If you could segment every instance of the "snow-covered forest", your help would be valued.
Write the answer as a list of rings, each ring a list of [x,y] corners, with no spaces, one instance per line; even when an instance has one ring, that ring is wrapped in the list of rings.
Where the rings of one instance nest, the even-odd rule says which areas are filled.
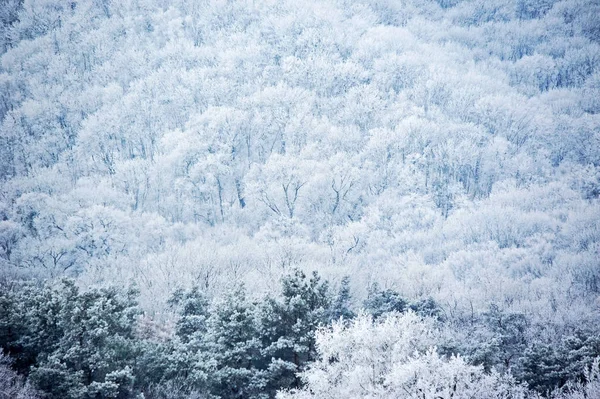
[[[0,347],[0,398],[97,399],[304,398],[537,398],[600,399],[600,1],[585,0],[0,0]]]

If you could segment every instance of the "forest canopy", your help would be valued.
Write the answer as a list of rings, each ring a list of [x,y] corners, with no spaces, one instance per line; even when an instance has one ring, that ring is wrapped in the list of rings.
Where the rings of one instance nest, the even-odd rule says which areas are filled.
[[[600,348],[600,5],[597,0],[72,0],[3,0],[0,9],[0,344],[0,391],[14,398],[236,398],[415,397],[483,397],[482,388],[492,397],[597,397]]]

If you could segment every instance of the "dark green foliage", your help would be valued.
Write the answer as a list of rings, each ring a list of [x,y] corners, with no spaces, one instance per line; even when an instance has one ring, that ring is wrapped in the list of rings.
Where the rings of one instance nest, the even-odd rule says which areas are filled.
[[[255,318],[255,306],[247,301],[244,287],[239,287],[225,297],[224,301],[215,305],[212,310],[208,323],[208,330],[204,342],[203,364],[210,376],[210,389],[212,393],[223,398],[240,398],[257,397],[262,389],[266,375],[265,365],[267,360],[261,357],[261,348]]]
[[[475,339],[477,343],[475,348],[470,353],[472,362],[476,364],[482,364],[488,370],[494,367],[504,370],[508,370],[519,363],[519,359],[525,351],[526,345],[525,332],[528,326],[527,320],[523,314],[504,311],[495,305],[491,305],[488,312],[483,313],[479,326],[479,330]]]
[[[563,386],[569,381],[584,382],[584,371],[590,368],[594,360],[600,356],[600,336],[591,332],[580,330],[569,336],[563,338],[559,345],[537,344],[531,345],[525,352],[523,356],[521,366],[517,372],[517,376],[522,380],[527,382],[530,387],[542,393],[547,393]]]
[[[184,382],[176,380],[169,380],[162,383],[152,383],[146,386],[144,392],[144,399],[205,399],[208,397],[205,393],[192,390]]]
[[[57,287],[28,285],[3,293],[4,303],[13,303],[10,317],[3,313],[1,322],[4,327],[13,331],[3,342],[3,348],[16,358],[19,369],[29,373],[29,381],[52,398],[70,399],[89,398],[126,398],[131,396],[134,389],[134,360],[137,354],[136,341],[134,334],[135,320],[138,314],[135,298],[136,292],[132,291],[125,293],[113,288],[91,290],[81,293],[72,280],[65,280]]]
[[[443,317],[441,309],[435,301],[431,298],[427,298],[418,301],[412,302],[409,306],[411,310],[418,314],[422,316],[432,317],[442,321]]]
[[[266,391],[272,396],[277,389],[284,388],[294,388],[300,386],[300,381],[296,373],[304,369],[309,361],[315,360],[316,354],[314,332],[318,326],[326,324],[330,303],[328,283],[321,280],[315,271],[309,280],[302,271],[295,270],[292,274],[283,278],[282,283],[282,300],[268,298],[260,305],[259,314],[259,334],[262,346],[262,355],[267,359],[271,359],[268,369]]]
[[[406,312],[410,303],[397,292],[390,289],[384,290],[380,290],[378,285],[374,284],[369,290],[367,298],[364,303],[365,309],[376,318],[390,312]]]
[[[143,391],[147,399],[149,396],[145,394],[152,387],[173,378],[174,372],[174,368],[170,358],[174,351],[172,342],[164,342],[153,340],[139,339],[136,344],[136,356],[134,360],[135,383],[136,387]]]
[[[397,292],[390,289],[380,290],[378,285],[375,284],[369,288],[367,299],[363,302],[365,308],[375,319],[387,313],[394,312],[403,313],[410,309],[421,316],[441,318],[441,311],[437,303],[430,298],[428,298],[412,302],[402,296]]]
[[[529,387],[543,393],[547,393],[565,384],[564,374],[565,364],[562,364],[555,350],[551,345],[539,344],[527,349],[524,354],[522,361],[520,373],[519,377],[528,383]]]
[[[165,372],[165,380],[175,382],[182,392],[190,392],[194,391],[207,392],[208,376],[205,371],[207,367],[201,362],[202,354],[206,351],[205,344],[207,329],[207,320],[209,316],[209,302],[197,286],[187,291],[180,289],[175,292],[169,301],[170,305],[178,311],[179,317],[175,327],[175,338],[172,342],[168,359],[168,365]]]
[[[30,365],[35,362],[35,354],[25,350],[19,341],[20,337],[24,335],[26,326],[23,319],[18,311],[17,301],[14,292],[15,287],[4,285],[0,291],[0,345],[4,352],[8,354],[12,357],[12,366],[22,374],[28,372]]]
[[[583,378],[583,370],[589,368],[594,360],[600,356],[600,336],[597,332],[580,330],[569,336],[564,339],[560,348],[561,357],[565,358],[568,365],[565,371],[570,378],[576,377],[581,381]]]
[[[194,287],[189,291],[177,290],[169,301],[169,304],[180,309],[179,311],[180,317],[176,326],[176,334],[182,341],[187,343],[206,331],[206,320],[208,316],[208,302],[204,295],[201,294],[198,287]]]
[[[19,284],[4,286],[0,292],[0,343],[4,352],[11,356],[13,369],[26,377],[28,382],[50,399],[125,399],[143,397],[147,399],[221,398],[240,399],[244,398],[259,399],[274,398],[278,390],[302,387],[297,373],[304,370],[316,359],[315,330],[333,320],[350,319],[355,316],[351,306],[350,281],[348,277],[343,279],[336,294],[331,294],[328,283],[314,273],[308,277],[298,269],[282,279],[281,293],[255,302],[249,300],[242,285],[210,304],[199,288],[176,291],[168,303],[180,314],[172,336],[160,339],[150,319],[147,330],[142,329],[134,290],[127,292],[113,288],[93,289],[82,292],[70,279],[56,285]],[[540,393],[547,394],[569,382],[584,382],[584,372],[600,354],[600,337],[591,330],[582,329],[563,339],[558,346],[531,342],[528,320],[523,314],[506,311],[492,304],[487,312],[473,317],[464,342],[442,342],[439,349],[444,354],[460,353],[468,356],[471,362],[502,371],[510,370],[516,377]],[[409,301],[394,290],[381,290],[375,285],[369,291],[365,306],[376,319],[387,313],[409,311],[444,322],[440,307],[431,299]]]
[[[333,299],[331,306],[331,309],[329,317],[332,320],[337,320],[340,318],[347,320],[349,320],[355,317],[356,313],[352,310],[351,305],[350,280],[349,276],[345,276],[341,281],[339,290],[337,294]]]
[[[166,373],[171,381],[180,381],[183,391],[202,393],[223,398],[263,398],[274,397],[277,389],[298,387],[301,383],[296,374],[316,357],[314,332],[318,326],[327,324],[333,313],[328,285],[315,273],[309,278],[298,269],[282,279],[282,291],[280,297],[268,297],[257,303],[248,302],[243,286],[234,290],[210,307],[196,288],[188,292],[178,291],[170,302],[180,307],[180,319],[177,324],[177,337],[169,361],[173,368]],[[339,298],[342,306],[347,299]]]

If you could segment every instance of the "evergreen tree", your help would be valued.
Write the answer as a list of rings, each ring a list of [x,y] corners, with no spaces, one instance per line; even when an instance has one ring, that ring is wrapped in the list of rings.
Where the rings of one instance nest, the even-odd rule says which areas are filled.
[[[549,393],[554,389],[561,386],[566,382],[565,377],[565,364],[562,364],[556,353],[555,349],[551,346],[540,343],[529,348],[525,352],[517,375],[522,380],[527,382],[529,387],[543,393]]]
[[[26,324],[18,308],[18,301],[16,297],[15,287],[3,284],[0,289],[0,346],[4,352],[11,356],[12,360],[12,367],[24,375],[28,372],[29,368],[35,361],[35,352],[27,351],[21,343],[19,338],[25,335]]]
[[[329,318],[334,321],[338,320],[340,318],[347,320],[354,318],[356,314],[351,307],[350,276],[344,276],[341,281],[339,290],[337,294],[333,299],[330,311]]]
[[[266,370],[264,369],[265,361],[261,358],[257,327],[255,320],[255,306],[247,300],[244,287],[240,286],[226,296],[224,300],[213,307],[208,322],[208,328],[204,341],[204,350],[202,354],[202,364],[210,376],[210,389],[212,393],[222,398],[250,398],[259,397],[264,385]]]
[[[384,290],[380,290],[378,284],[373,284],[369,289],[367,298],[364,302],[365,309],[375,318],[380,317],[386,313],[395,312],[403,313],[409,308],[409,301],[404,298],[397,292],[390,289]]]
[[[199,288],[196,286],[188,291],[180,289],[175,292],[168,302],[171,306],[178,309],[179,317],[175,327],[175,338],[172,343],[172,349],[169,355],[169,365],[166,371],[166,378],[171,381],[175,381],[180,385],[183,392],[206,392],[209,376],[206,372],[207,367],[202,362],[202,353],[205,349],[205,336],[207,332],[207,320],[209,316],[209,305],[205,295],[200,292]]]
[[[597,334],[588,331],[578,330],[571,335],[563,338],[559,345],[552,345],[541,343],[534,343],[524,352],[517,370],[517,377],[526,382],[534,390],[546,394],[569,383],[585,383],[585,373],[600,356],[600,339]]]
[[[44,350],[53,349],[49,354],[42,352],[37,365],[32,368],[30,379],[34,384],[54,397],[69,398],[127,398],[133,391],[134,376],[132,367],[135,354],[134,326],[138,312],[135,300],[136,293],[132,291],[124,295],[114,288],[109,288],[81,293],[72,281],[66,280],[58,290],[53,291],[53,296],[59,308],[57,326],[61,334],[53,346],[49,345]]]
[[[483,313],[477,339],[478,343],[471,356],[471,360],[476,364],[482,364],[487,371],[495,367],[506,371],[519,364],[521,358],[526,348],[526,344],[525,333],[528,326],[527,320],[523,314],[511,312],[503,311],[497,305],[492,304],[487,312]]]
[[[129,398],[134,392],[134,360],[136,356],[136,339],[134,331],[138,309],[135,301],[136,291],[124,293],[114,288],[94,289],[81,293],[72,280],[64,280],[58,287],[27,285],[13,292],[14,313],[9,320],[3,319],[3,326],[10,322],[10,329],[18,332],[4,349],[19,348],[16,359],[21,361],[20,368],[29,365],[29,381],[50,398],[72,399],[93,398]]]
[[[328,283],[324,281],[314,271],[310,279],[301,271],[297,270],[282,279],[282,299],[267,298],[260,306],[259,334],[263,348],[262,354],[265,358],[270,359],[265,392],[272,396],[278,388],[294,388],[300,386],[300,381],[296,373],[305,369],[306,365],[316,358],[315,337],[315,332],[318,326],[326,324],[330,303]]]
[[[195,339],[201,339],[201,335],[206,332],[206,322],[208,315],[208,302],[205,296],[200,291],[196,285],[191,290],[187,291],[180,289],[173,294],[168,303],[174,307],[179,308],[179,318],[176,325],[176,334],[185,344]]]
[[[441,310],[438,304],[431,298],[422,299],[415,301],[410,301],[392,289],[380,290],[378,284],[374,283],[369,289],[367,298],[364,302],[364,307],[375,319],[388,313],[393,312],[403,313],[410,309],[419,315],[425,317],[433,317],[438,319],[442,318]]]
[[[426,317],[432,317],[442,321],[443,318],[442,311],[439,305],[431,298],[426,298],[421,300],[413,302],[409,305],[410,309],[421,316]]]

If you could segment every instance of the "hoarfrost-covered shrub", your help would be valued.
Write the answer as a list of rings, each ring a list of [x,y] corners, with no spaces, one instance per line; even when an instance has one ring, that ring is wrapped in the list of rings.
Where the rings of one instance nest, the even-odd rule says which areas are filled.
[[[10,358],[0,353],[0,399],[37,399],[40,397],[34,389],[33,389],[25,382],[23,377],[10,368]]]
[[[330,328],[320,330],[316,335],[317,348],[320,358],[302,376],[305,386],[301,389],[278,393],[278,399],[335,398],[440,398],[525,398],[527,391],[522,385],[518,385],[510,375],[501,375],[495,372],[485,373],[482,367],[472,366],[458,355],[448,358],[441,356],[433,345],[437,331],[433,320],[421,318],[412,312],[404,314],[393,313],[374,322],[371,316],[361,314],[348,325],[338,322]]]

